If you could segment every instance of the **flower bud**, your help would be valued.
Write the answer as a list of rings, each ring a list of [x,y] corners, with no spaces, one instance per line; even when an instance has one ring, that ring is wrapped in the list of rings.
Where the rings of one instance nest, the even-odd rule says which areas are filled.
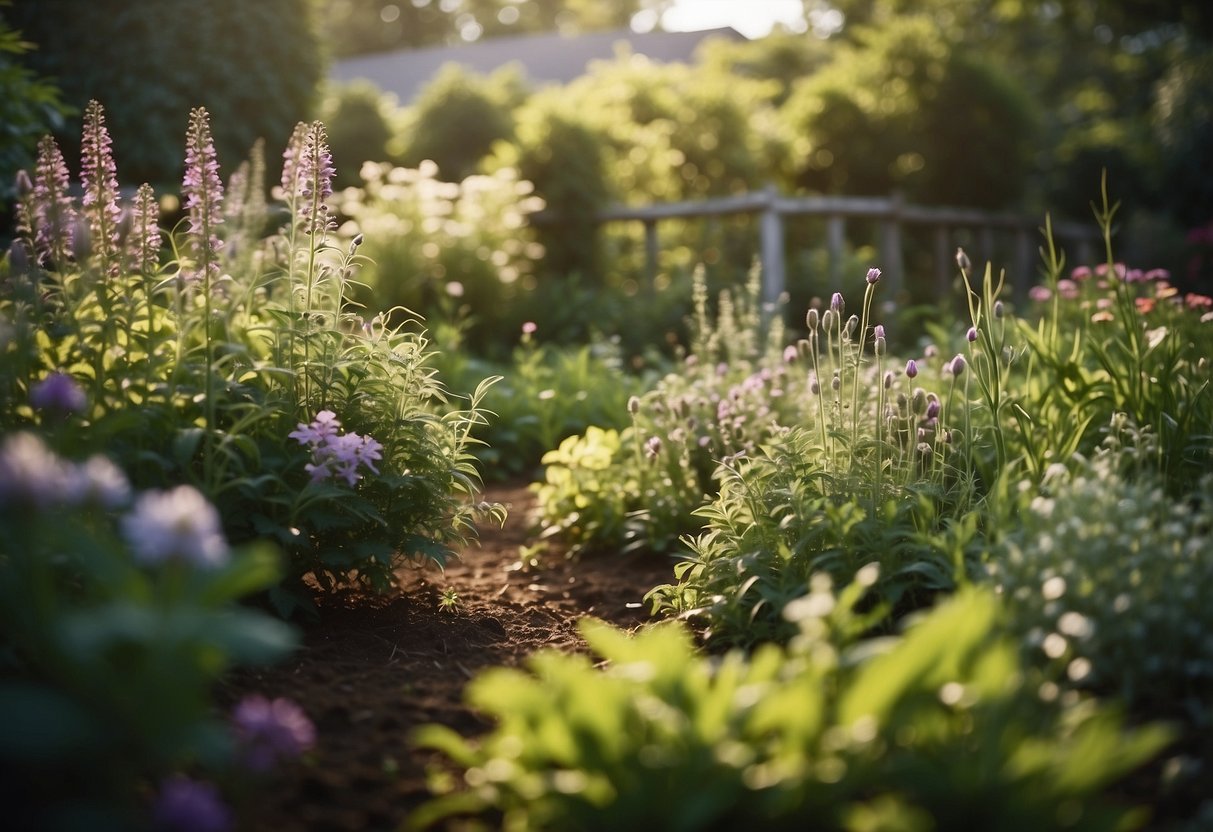
[[[888,390],[892,388],[894,381],[894,375],[892,371],[886,371],[883,381],[885,390]]]
[[[928,420],[938,418],[941,410],[941,406],[938,399],[931,399],[927,402],[925,416]]]
[[[810,308],[806,315],[806,323],[810,331],[816,331],[819,323],[819,314],[817,308]]]
[[[1000,319],[1004,317],[1005,313],[1005,306],[1003,301],[999,300],[994,302],[993,310],[993,314],[996,319]]]
[[[844,313],[845,303],[842,294],[839,292],[834,292],[831,299],[830,309],[840,316]]]
[[[966,366],[966,362],[963,356],[958,353],[951,362],[950,367],[952,374],[957,377],[963,374]]]
[[[627,407],[629,414],[633,416],[637,415],[640,409],[640,399],[634,395],[628,399]]]
[[[964,251],[962,247],[958,247],[955,257],[958,267],[964,272],[968,273],[971,269],[971,263],[967,255]]]
[[[912,359],[907,361],[905,369],[905,374],[907,378],[914,379],[918,374],[918,370],[917,363]]]
[[[853,336],[859,324],[859,320],[856,315],[852,315],[846,322],[845,331],[845,335],[849,338]]]
[[[822,317],[822,322],[823,328],[828,332],[833,330],[835,313],[831,308],[830,310],[826,310]]]
[[[878,283],[881,277],[881,270],[878,268],[870,268],[867,273],[866,277],[866,281],[870,286]]]
[[[809,388],[811,393],[815,395],[819,395],[821,391],[819,382],[816,376],[814,375],[809,378]]]
[[[978,335],[977,331],[975,327],[970,327],[966,334],[966,338],[969,343],[973,343],[977,341]]]

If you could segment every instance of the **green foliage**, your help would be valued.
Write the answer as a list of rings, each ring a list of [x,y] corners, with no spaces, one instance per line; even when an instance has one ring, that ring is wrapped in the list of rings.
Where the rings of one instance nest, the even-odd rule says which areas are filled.
[[[320,119],[330,126],[329,139],[334,156],[343,162],[336,172],[334,183],[335,188],[356,187],[363,183],[360,171],[363,162],[384,162],[390,159],[388,144],[396,137],[392,121],[396,104],[371,83],[363,81],[355,81],[348,84],[328,87],[320,108]]]
[[[870,484],[833,477],[822,469],[819,450],[811,433],[795,432],[764,453],[720,474],[717,497],[696,512],[707,528],[699,536],[685,540],[691,554],[674,568],[677,584],[655,587],[647,597],[655,611],[678,616],[696,624],[711,643],[751,645],[766,641],[785,642],[796,633],[785,611],[804,596],[813,575],[826,574],[839,581],[858,574],[874,589],[871,597],[882,615],[901,616],[930,605],[934,598],[966,584],[982,545],[976,512],[960,513],[926,483],[916,484],[874,502]]]
[[[949,42],[929,18],[904,17],[879,29],[865,30],[858,45],[839,48],[829,65],[798,83],[781,111],[793,134],[795,158],[802,160],[794,174],[797,184],[815,191],[846,194],[884,194],[898,189],[917,202],[998,207],[1014,203],[1021,196],[1030,159],[1028,154],[1035,118],[1028,99],[1009,77]],[[983,147],[982,153],[970,153],[968,147]]]
[[[845,590],[837,597],[823,585],[794,611],[801,634],[787,650],[768,646],[748,658],[737,652],[711,659],[696,654],[688,634],[678,625],[657,626],[632,637],[600,624],[583,624],[583,633],[605,666],[582,656],[539,653],[524,670],[494,669],[475,679],[467,694],[471,705],[494,719],[494,729],[478,741],[467,741],[448,729],[430,725],[419,733],[420,744],[441,750],[462,772],[465,787],[437,797],[410,818],[414,829],[453,817],[501,815],[503,828],[587,830],[649,827],[673,830],[740,828],[889,829],[1106,829],[1139,826],[1143,816],[1101,796],[1102,790],[1158,752],[1168,735],[1156,726],[1125,732],[1115,714],[1088,704],[1063,710],[1038,700],[1016,658],[1015,645],[997,633],[998,606],[991,595],[968,591],[934,611],[897,641],[848,648],[864,621],[854,610],[861,591]]]
[[[1211,344],[1208,323],[1213,301],[1200,294],[1182,294],[1171,284],[1164,270],[1141,271],[1117,261],[1113,252],[1112,229],[1117,206],[1109,203],[1105,192],[1100,219],[1105,235],[1105,263],[1077,266],[1064,278],[1065,259],[1048,238],[1045,250],[1046,284],[1033,290],[1039,318],[1019,325],[1028,356],[1019,411],[1027,416],[1021,432],[1031,467],[1039,476],[1050,460],[1063,460],[1076,450],[1090,455],[1099,441],[1099,431],[1118,413],[1125,413],[1134,425],[1149,429],[1156,438],[1154,462],[1175,494],[1183,493],[1207,469],[1213,434],[1213,392],[1209,390],[1208,359]]]
[[[22,58],[32,47],[5,19],[0,18],[0,126],[0,216],[7,217],[15,194],[14,181],[17,171],[32,169],[37,141],[43,135],[62,126],[69,109],[63,104],[58,87],[21,64]],[[0,4],[0,14],[7,15],[8,1]]]
[[[418,314],[445,325],[458,324],[470,314],[475,315],[465,333],[473,349],[488,353],[489,347],[512,343],[525,319],[521,300],[535,288],[534,263],[544,253],[526,226],[526,217],[544,206],[541,199],[533,195],[531,182],[519,179],[516,171],[507,168],[455,182],[441,180],[433,163],[414,169],[382,164],[363,166],[364,188],[345,190],[339,210],[351,220],[341,230],[349,239],[360,233],[365,236],[362,302],[394,321]]]
[[[491,376],[501,377],[488,391],[482,404],[494,416],[480,433],[484,443],[471,450],[483,464],[486,476],[500,479],[533,475],[545,453],[570,436],[584,432],[590,425],[619,430],[627,424],[627,400],[642,391],[643,378],[624,371],[617,346],[606,341],[577,347],[538,343],[530,332],[524,331],[521,342],[514,350],[508,363],[500,364],[469,356],[456,347],[446,347],[434,360],[447,384],[457,389]]]
[[[0,309],[8,336],[0,364],[1,421],[9,429],[54,423],[30,404],[31,391],[52,371],[61,370],[82,387],[86,405],[56,426],[72,454],[109,451],[140,488],[191,482],[219,507],[230,540],[272,539],[289,554],[287,580],[275,599],[287,606],[302,601],[300,579],[309,572],[323,586],[350,579],[384,589],[403,560],[442,563],[454,545],[467,539],[484,507],[471,502],[478,488],[470,435],[486,419],[480,405],[489,383],[481,384],[456,405],[437,377],[425,334],[377,316],[367,323],[352,310],[351,289],[359,264],[360,238],[339,249],[327,239],[327,207],[295,190],[287,194],[288,225],[264,242],[249,230],[266,227],[264,182],[253,178],[230,183],[223,206],[228,218],[212,228],[227,237],[213,273],[188,231],[169,239],[175,259],[138,266],[124,256],[104,271],[102,241],[75,247],[76,257],[41,268],[14,254],[34,250],[27,239],[10,256]],[[306,440],[307,426],[326,413],[348,459],[356,444],[359,464],[342,470],[341,479]],[[297,161],[306,146],[323,156],[324,127],[301,125],[290,152]]]
[[[428,160],[437,164],[441,176],[448,181],[459,181],[475,173],[495,142],[510,140],[514,131],[512,111],[522,97],[521,80],[510,67],[486,77],[475,75],[457,64],[447,64],[427,85],[416,102],[404,113],[405,125],[399,157],[405,166],[416,167]]]
[[[65,101],[82,112],[87,101],[94,98],[106,105],[120,169],[134,182],[149,181],[159,186],[181,181],[180,140],[190,108],[204,106],[214,115],[219,158],[242,159],[259,137],[276,147],[284,145],[294,124],[310,115],[322,69],[310,0],[267,0],[253,4],[237,0],[108,0],[84,3],[67,0],[21,1],[5,14],[38,47],[25,58],[28,67],[60,84]],[[76,120],[56,135],[69,158],[75,158],[80,122]]]
[[[232,552],[224,564],[210,569],[178,559],[152,565],[138,561],[119,531],[128,516],[121,473],[99,457],[80,464],[57,458],[30,433],[8,434],[0,444],[4,471],[0,499],[0,642],[0,706],[7,724],[0,742],[0,764],[7,771],[3,788],[9,819],[22,828],[68,828],[88,818],[90,828],[137,828],[148,783],[185,766],[216,772],[231,763],[232,740],[210,703],[213,685],[233,666],[279,659],[294,643],[294,633],[282,623],[235,602],[274,585],[283,571],[276,549],[261,542]],[[70,491],[51,499],[55,476],[73,469],[90,484],[82,501]]]

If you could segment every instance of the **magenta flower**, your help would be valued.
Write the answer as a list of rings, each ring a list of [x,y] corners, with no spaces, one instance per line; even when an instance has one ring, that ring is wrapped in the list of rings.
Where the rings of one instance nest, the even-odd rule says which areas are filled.
[[[218,252],[221,246],[215,229],[223,222],[222,210],[223,188],[219,175],[219,167],[206,109],[200,107],[191,111],[187,135],[185,169],[182,187],[188,219],[187,249],[193,259],[193,269],[183,274],[187,281],[204,282],[209,290],[211,282],[219,277]]]
[[[1084,281],[1090,279],[1093,274],[1092,269],[1088,266],[1076,266],[1071,272],[1070,278],[1075,281]]]
[[[55,371],[33,386],[30,391],[30,403],[35,409],[62,416],[82,411],[88,406],[87,397],[71,375]]]
[[[145,493],[138,498],[131,512],[121,519],[123,534],[136,559],[143,564],[155,565],[169,561],[179,561],[203,568],[213,568],[221,565],[228,559],[229,551],[217,510],[193,486],[181,485],[170,491],[154,491]]]
[[[866,277],[866,281],[870,286],[878,283],[881,277],[881,270],[878,268],[870,268],[867,273]]]
[[[159,832],[225,832],[233,827],[233,818],[231,812],[223,802],[216,787],[212,784],[193,780],[179,775],[166,780],[162,785],[152,809],[152,827]]]
[[[119,187],[111,148],[112,141],[105,124],[103,108],[93,99],[87,106],[84,115],[84,128],[81,153],[82,212],[90,234],[93,247],[104,274],[116,273],[119,268],[118,258],[121,232],[122,211],[119,205]]]
[[[1057,283],[1057,290],[1060,297],[1067,300],[1076,299],[1079,295],[1079,287],[1074,281],[1062,278]]]
[[[268,771],[281,761],[296,758],[315,744],[316,732],[313,724],[302,709],[296,703],[284,698],[269,699],[259,695],[251,695],[240,701],[232,713],[232,722],[241,759],[244,765],[253,771],[262,772]]]

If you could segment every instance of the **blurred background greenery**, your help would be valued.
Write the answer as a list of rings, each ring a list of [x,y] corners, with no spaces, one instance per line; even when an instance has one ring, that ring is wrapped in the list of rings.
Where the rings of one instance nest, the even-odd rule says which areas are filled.
[[[209,107],[225,172],[232,171],[258,137],[280,148],[298,119],[322,118],[329,127],[340,185],[362,189],[364,161],[414,169],[433,161],[438,181],[453,183],[482,174],[533,183],[516,193],[560,222],[496,228],[497,216],[482,216],[480,232],[442,240],[442,248],[464,245],[487,266],[481,277],[452,274],[451,257],[400,256],[366,267],[370,306],[404,304],[427,316],[476,322],[478,348],[506,350],[516,342],[520,322],[535,321],[541,338],[583,342],[597,332],[618,335],[629,353],[680,337],[690,272],[702,264],[712,286],[740,282],[758,248],[756,220],[743,216],[662,223],[659,276],[646,276],[643,232],[638,223],[597,224],[595,214],[612,203],[643,204],[740,193],[773,184],[791,194],[902,195],[909,201],[1088,219],[1103,169],[1124,207],[1120,252],[1139,266],[1169,268],[1179,283],[1207,288],[1213,267],[1213,5],[1178,0],[804,0],[800,17],[761,38],[706,39],[692,63],[661,63],[622,51],[565,84],[538,84],[516,65],[483,75],[452,63],[429,80],[415,100],[402,101],[364,81],[338,85],[326,80],[336,62],[392,50],[446,47],[458,62],[460,46],[508,35],[559,32],[563,37],[661,28],[676,0],[260,0],[17,0],[0,4],[0,194],[8,214],[15,170],[27,165],[38,134],[53,131],[71,160],[84,104],[94,96],[106,105],[123,185],[148,180],[164,192],[180,181],[180,140],[190,107]],[[823,228],[806,219],[789,225],[789,280],[794,307],[825,291]],[[500,246],[484,244],[513,234],[535,262],[506,264],[514,279],[489,291]],[[875,261],[874,230],[852,223],[850,254],[857,266]],[[427,240],[424,222],[403,222],[389,247],[420,250]],[[927,303],[932,284],[924,274],[909,300]],[[375,202],[365,191],[346,202],[366,207]],[[915,241],[909,240],[906,263],[915,274]]]

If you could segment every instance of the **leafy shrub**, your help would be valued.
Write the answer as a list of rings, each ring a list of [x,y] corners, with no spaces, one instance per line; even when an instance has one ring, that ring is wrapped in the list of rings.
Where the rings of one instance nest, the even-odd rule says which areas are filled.
[[[656,587],[647,596],[655,611],[680,616],[703,628],[709,643],[750,645],[766,641],[785,642],[796,633],[784,612],[807,592],[812,575],[825,574],[842,581],[865,569],[884,612],[898,617],[930,605],[935,596],[964,585],[975,564],[979,542],[977,513],[957,512],[927,480],[875,496],[868,482],[832,476],[822,465],[820,450],[811,433],[796,431],[762,454],[721,471],[717,497],[695,513],[707,527],[700,535],[685,540],[691,553],[675,567],[676,584]]]
[[[292,586],[309,572],[322,584],[345,579],[386,587],[402,558],[442,561],[452,543],[464,540],[479,509],[465,500],[476,492],[476,472],[467,451],[473,427],[485,419],[478,406],[484,387],[471,395],[468,409],[452,409],[432,367],[425,336],[377,318],[367,323],[348,309],[361,239],[340,250],[327,242],[331,224],[326,203],[332,170],[322,124],[300,125],[287,151],[283,189],[290,221],[264,244],[254,232],[266,225],[262,163],[239,169],[223,189],[205,109],[191,113],[185,182],[188,229],[170,240],[175,257],[162,264],[154,194],[146,185],[136,193],[129,226],[116,222],[121,206],[101,108],[93,103],[87,118],[84,199],[79,211],[67,191],[68,176],[55,142],[44,139],[33,185],[21,208],[23,237],[13,246],[1,309],[9,333],[0,370],[4,426],[20,427],[52,418],[30,406],[31,393],[56,371],[82,386],[82,402],[64,415],[65,447],[79,455],[106,448],[141,488],[193,483],[217,505],[232,541],[270,537],[289,553]]]
[[[320,119],[328,126],[330,146],[335,157],[343,161],[341,168],[335,172],[334,188],[356,187],[362,185],[361,168],[363,162],[385,162],[393,158],[388,148],[396,133],[393,123],[395,103],[370,82],[359,80],[347,84],[329,86],[320,107]]]
[[[499,364],[469,355],[457,348],[444,348],[434,361],[447,383],[458,389],[492,376],[501,378],[486,393],[482,406],[495,417],[482,429],[483,444],[471,450],[484,465],[485,475],[498,478],[532,476],[545,452],[572,435],[583,432],[590,426],[620,429],[627,425],[627,400],[642,389],[643,378],[624,371],[618,346],[604,340],[586,346],[570,347],[538,342],[534,324],[527,323],[508,364]]]
[[[31,169],[35,158],[37,141],[43,134],[61,127],[68,113],[57,86],[21,64],[21,57],[33,47],[4,19],[0,17],[0,123],[5,125],[4,135],[0,141],[0,217],[4,218],[2,227],[6,228],[15,191],[14,179],[18,171]],[[10,2],[0,3],[0,13],[7,14],[6,8]]]
[[[1165,745],[1167,733],[1153,726],[1126,733],[1113,713],[1091,705],[1062,709],[1039,700],[1017,659],[1015,645],[997,633],[998,606],[991,595],[968,591],[934,611],[899,639],[880,645],[847,646],[865,625],[853,609],[860,593],[848,588],[836,597],[826,582],[793,610],[802,632],[787,650],[769,645],[748,658],[737,652],[711,659],[697,655],[687,632],[677,625],[658,626],[631,637],[601,624],[585,623],[582,632],[606,666],[585,657],[544,652],[530,658],[528,670],[497,669],[478,676],[467,691],[468,701],[495,721],[492,732],[472,742],[443,727],[429,726],[418,735],[420,744],[439,749],[462,771],[463,788],[455,788],[449,777],[434,778],[447,791],[414,814],[410,824],[417,829],[455,816],[500,814],[504,829],[615,829],[647,827],[677,830],[752,828],[876,829],[1106,829],[1140,824],[1143,818],[1100,792]]]
[[[1197,293],[1180,293],[1164,269],[1137,270],[1115,260],[1111,232],[1118,206],[1109,203],[1105,186],[1099,220],[1105,236],[1106,262],[1094,265],[1078,265],[1065,276],[1065,258],[1048,240],[1046,283],[1031,290],[1036,319],[1021,321],[1019,329],[1031,362],[1023,382],[1021,404],[1038,424],[1050,425],[1050,431],[1023,430],[1028,461],[1039,478],[1051,460],[1065,460],[1074,450],[1090,456],[1100,441],[1100,429],[1109,423],[1115,413],[1125,413],[1134,424],[1150,429],[1155,439],[1155,463],[1172,493],[1183,494],[1206,471],[1213,436],[1213,394],[1207,381],[1213,299]]]
[[[341,229],[348,239],[362,233],[367,241],[362,251],[367,266],[362,275],[370,295],[362,299],[394,320],[401,318],[397,306],[414,315],[423,314],[451,323],[470,312],[478,316],[466,334],[473,349],[512,342],[523,322],[517,299],[534,288],[533,262],[543,255],[541,246],[533,240],[525,224],[526,216],[543,207],[542,200],[532,195],[532,185],[507,168],[490,175],[474,175],[460,182],[441,181],[432,163],[413,170],[385,163],[363,166],[364,188],[345,190],[339,210],[351,220]]]
[[[1030,161],[1026,153],[1036,118],[1029,99],[1011,79],[957,46],[951,45],[935,23],[925,17],[902,16],[885,27],[864,30],[859,46],[838,48],[832,63],[798,83],[780,111],[794,136],[793,151],[800,163],[794,181],[811,190],[833,193],[886,194],[894,188],[921,202],[996,207],[1012,203],[1021,193]],[[988,150],[976,155],[962,150],[977,145]]]
[[[238,600],[275,584],[282,568],[274,547],[261,543],[229,550],[214,509],[190,486],[134,496],[124,474],[109,458],[98,455],[79,463],[59,457],[33,432],[17,432],[0,437],[0,612],[0,704],[8,724],[0,741],[0,763],[6,771],[2,791],[10,821],[20,828],[140,828],[145,793],[162,777],[186,769],[220,776],[240,756],[239,744],[211,707],[211,691],[219,676],[234,665],[265,662],[282,656],[295,643],[292,630],[265,614],[236,605]],[[40,394],[44,406],[72,399],[45,387]]]
[[[988,562],[991,579],[1005,597],[1013,629],[1024,640],[1025,650],[1036,662],[1057,664],[1059,685],[1114,696],[1142,717],[1177,719],[1206,734],[1213,729],[1213,653],[1206,600],[1213,582],[1213,566],[1206,555],[1208,537],[1213,528],[1213,482],[1206,477],[1185,499],[1174,499],[1149,466],[1151,435],[1138,436],[1123,414],[1114,421],[1104,448],[1092,460],[1052,468],[1039,488],[1024,486],[1012,502],[1018,518]],[[1146,472],[1132,473],[1145,460]]]
[[[511,139],[514,129],[512,111],[524,97],[521,80],[509,66],[487,77],[477,76],[457,64],[447,64],[423,89],[417,101],[403,115],[405,122],[399,156],[405,166],[418,167],[427,161],[435,162],[443,179],[457,182],[475,174],[483,158],[488,155],[494,143]]]
[[[133,181],[148,181],[161,188],[181,177],[180,140],[190,108],[204,105],[216,118],[215,140],[221,159],[242,159],[257,139],[282,147],[298,120],[309,117],[323,69],[309,0],[272,0],[251,4],[236,0],[206,0],[187,6],[155,0],[83,4],[70,0],[18,3],[4,14],[38,47],[26,57],[27,65],[41,75],[54,78],[61,87],[64,101],[82,112],[91,98],[105,101],[122,168]],[[80,122],[74,120],[55,136],[74,158]]]

